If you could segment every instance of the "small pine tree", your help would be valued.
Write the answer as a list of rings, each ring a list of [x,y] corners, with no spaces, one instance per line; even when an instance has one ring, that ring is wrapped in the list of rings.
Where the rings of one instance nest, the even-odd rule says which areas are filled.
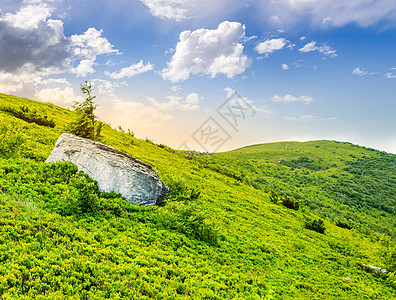
[[[92,95],[92,84],[86,80],[85,83],[80,86],[82,93],[86,96],[85,100],[81,102],[75,101],[73,106],[74,110],[78,113],[77,119],[70,124],[67,130],[78,136],[94,140],[98,138],[100,134],[100,130],[102,126],[102,123],[97,121],[94,112],[99,105],[94,103],[96,96]]]

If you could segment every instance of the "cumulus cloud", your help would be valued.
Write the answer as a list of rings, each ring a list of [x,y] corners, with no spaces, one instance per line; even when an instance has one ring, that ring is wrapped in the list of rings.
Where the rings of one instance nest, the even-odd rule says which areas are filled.
[[[105,54],[118,53],[118,50],[114,49],[112,44],[104,37],[102,37],[103,30],[98,30],[94,28],[89,28],[84,34],[80,35],[73,35],[70,37],[71,43],[70,49],[74,55],[73,55],[72,59],[80,59],[80,64],[72,71],[77,74],[77,77],[85,77],[89,74],[95,73],[93,66],[97,57],[97,56]]]
[[[68,65],[70,57],[68,50],[70,42],[63,34],[63,23],[58,20],[47,20],[49,10],[44,4],[22,6],[15,14],[8,13],[0,17],[0,70],[12,73],[22,70],[28,63],[32,66],[31,71],[39,73],[52,73],[66,69]],[[33,17],[30,21],[26,20],[26,15],[35,14],[43,9],[45,11],[36,18]],[[27,22],[29,26],[23,26]]]
[[[321,46],[317,46],[317,42],[313,41],[309,43],[308,43],[303,47],[298,50],[301,52],[310,52],[317,51],[325,55],[326,56],[335,57],[337,56],[336,51],[329,46],[322,44]]]
[[[72,35],[70,38],[72,46],[73,51],[75,56],[81,59],[87,59],[94,60],[98,55],[114,53],[118,53],[118,50],[113,49],[114,46],[104,37],[102,37],[103,30],[98,30],[94,28],[89,28],[84,34],[80,35]]]
[[[72,71],[75,73],[76,73],[77,77],[86,77],[88,74],[93,73],[96,71],[92,68],[94,64],[94,61],[92,60],[81,60],[79,64],[75,70]]]
[[[256,45],[255,50],[260,54],[265,54],[266,57],[270,54],[277,50],[280,50],[284,48],[289,42],[289,41],[284,38],[279,38],[275,39],[269,39]]]
[[[12,73],[1,71],[0,72],[0,91],[3,93],[14,93],[19,90],[21,90],[24,86],[23,82],[33,82],[36,78],[37,77],[27,72],[16,73]]]
[[[38,84],[48,85],[55,84],[61,85],[70,86],[70,84],[66,78],[50,78],[42,80],[40,77],[40,82],[39,80]]]
[[[168,96],[165,98],[169,101],[165,102],[158,102],[156,99],[152,98],[147,98],[150,103],[156,108],[159,110],[164,110],[171,111],[175,110],[184,111],[190,111],[199,109],[199,95],[196,93],[191,93],[184,99],[181,97],[172,96]]]
[[[296,97],[289,94],[282,96],[274,95],[271,100],[274,102],[282,102],[286,103],[295,102],[302,102],[306,104],[308,104],[314,100],[314,98],[310,96],[303,95],[299,97]]]
[[[112,98],[115,98],[115,90],[122,86],[126,86],[127,84],[125,81],[121,82],[112,82],[107,80],[101,79],[93,79],[92,82],[93,85],[99,96],[100,95],[107,96],[105,97],[106,99],[108,95]]]
[[[177,44],[175,52],[167,68],[162,70],[162,74],[163,78],[175,82],[182,81],[188,79],[191,74],[207,74],[213,77],[219,74],[224,74],[231,79],[235,75],[243,73],[251,64],[251,60],[249,60],[247,56],[243,54],[244,47],[240,42],[245,35],[245,26],[237,22],[223,21],[215,30],[203,29],[198,29],[194,31],[183,31],[180,35],[180,39]]]
[[[65,107],[68,107],[74,103],[74,101],[82,101],[85,99],[81,96],[76,94],[73,88],[69,87],[61,88],[58,87],[54,88],[46,88],[42,89],[35,94],[35,98],[42,101],[46,102],[50,102],[57,105]]]
[[[156,108],[151,106],[147,106],[140,102],[128,101],[117,99],[111,105],[111,110],[114,111],[114,115],[109,115],[109,111],[102,108],[101,114],[107,114],[106,119],[116,124],[123,124],[128,127],[127,125],[133,123],[139,124],[139,126],[146,127],[156,127],[161,125],[165,122],[173,119],[174,117],[172,115],[165,113],[165,114],[160,111]]]
[[[144,73],[150,71],[154,69],[153,65],[148,62],[145,66],[142,60],[141,60],[136,64],[132,64],[131,66],[124,68],[123,68],[118,72],[109,73],[111,72],[105,72],[105,74],[114,79],[121,79],[127,77],[133,77],[139,74]]]
[[[70,72],[82,77],[94,72],[93,66],[97,56],[117,52],[106,38],[102,37],[102,32],[92,28],[88,29],[84,34],[66,37],[64,33],[63,22],[59,20],[50,19],[53,10],[49,5],[40,1],[24,1],[21,7],[14,13],[0,13],[0,81],[0,85],[5,86],[4,91],[15,92],[29,85],[34,85],[39,81],[38,77]],[[73,69],[73,63],[77,63],[77,67]],[[21,78],[26,80],[17,82]]]
[[[35,5],[30,5],[22,6],[15,14],[7,13],[0,17],[0,22],[4,22],[15,28],[26,29],[24,30],[33,29],[38,29],[41,23],[46,22],[47,18],[51,15],[52,9],[48,5],[44,3],[36,2]]]

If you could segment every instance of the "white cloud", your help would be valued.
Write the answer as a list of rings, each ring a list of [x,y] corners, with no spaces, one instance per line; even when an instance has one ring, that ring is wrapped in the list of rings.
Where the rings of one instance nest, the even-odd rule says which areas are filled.
[[[153,65],[148,62],[145,66],[142,60],[141,60],[136,64],[132,64],[131,66],[124,68],[123,68],[118,72],[109,73],[111,72],[105,72],[105,74],[114,79],[119,79],[127,77],[133,77],[139,74],[153,70]]]
[[[90,60],[81,60],[79,64],[75,70],[72,71],[75,73],[76,73],[77,77],[86,77],[87,75],[95,72],[96,71],[92,68],[94,64],[94,61]]]
[[[340,27],[352,23],[354,23],[361,27],[367,27],[376,24],[390,24],[393,28],[396,24],[396,2],[391,0],[336,0],[281,0],[277,1],[264,1],[260,2],[264,11],[269,15],[277,14],[282,22],[291,25],[301,22],[301,20],[306,20],[313,25],[320,26],[324,28],[331,26],[334,27]]]
[[[172,86],[171,89],[171,91],[175,93],[181,90],[182,88],[178,86]]]
[[[282,70],[288,70],[289,68],[290,67],[286,64],[282,64]]]
[[[385,76],[387,79],[391,79],[396,78],[396,76],[395,72],[396,68],[391,68],[391,72],[386,73]]]
[[[173,119],[174,117],[169,114],[165,114],[160,111],[155,107],[147,106],[140,102],[130,101],[131,102],[118,99],[111,104],[111,108],[107,109],[102,107],[101,114],[106,115],[106,120],[107,120],[118,125],[122,124],[128,127],[135,123],[142,127],[157,127],[162,125],[163,123]]]
[[[162,70],[162,74],[163,78],[175,82],[182,81],[188,79],[191,74],[210,74],[211,78],[219,74],[224,74],[231,79],[235,75],[243,73],[252,63],[243,52],[244,47],[240,42],[245,35],[245,26],[237,22],[223,21],[215,30],[203,29],[198,29],[194,31],[183,31],[180,35],[180,39],[176,46],[176,50],[167,68]]]
[[[40,81],[36,83],[44,85],[56,84],[60,84],[68,86],[70,86],[70,84],[66,78],[50,78],[43,80],[40,77]]]
[[[46,5],[39,4],[37,5],[28,5],[22,6],[15,14],[7,13],[2,16],[0,10],[0,70],[11,73],[16,73],[26,68],[26,65],[30,65],[30,71],[43,74],[60,72],[68,69],[70,58],[70,54],[68,50],[70,42],[64,35],[62,21],[58,20],[46,19],[49,15],[49,10]],[[27,20],[31,14],[37,14],[37,16]],[[38,11],[42,11],[41,15]]]
[[[279,16],[271,16],[270,19],[271,22],[275,24],[277,24],[281,23],[280,20]]]
[[[369,72],[364,70],[364,68],[356,67],[358,68],[355,68],[352,72],[353,75],[363,76],[367,75],[371,75],[378,74],[378,72]]]
[[[0,17],[0,22],[5,22],[11,26],[15,28],[19,28],[27,30],[31,30],[38,29],[41,23],[45,23],[47,19],[51,14],[52,10],[47,4],[41,3],[35,3],[37,4],[31,3],[34,5],[25,5],[20,8],[15,14],[7,13]]]
[[[84,34],[80,35],[72,35],[70,38],[72,45],[72,49],[76,57],[83,59],[88,59],[93,60],[99,55],[105,54],[118,53],[118,50],[112,48],[114,47],[106,38],[102,37],[103,30],[98,30],[94,28],[89,28]]]
[[[352,72],[352,74],[357,75],[363,76],[368,74],[368,72],[366,71],[362,71],[364,70],[360,69],[360,67],[355,68]]]
[[[192,1],[180,0],[140,0],[149,8],[152,15],[164,19],[173,19],[179,21],[188,18],[188,9]]]
[[[118,53],[118,50],[112,48],[114,47],[106,38],[102,37],[103,30],[98,30],[94,28],[89,28],[84,34],[80,35],[73,35],[70,37],[71,43],[71,49],[74,55],[73,55],[72,59],[80,59],[80,64],[71,72],[76,73],[77,77],[85,77],[89,74],[95,73],[93,66],[96,60],[97,56],[101,55],[114,53]]]
[[[337,55],[336,52],[337,51],[326,45],[317,46],[315,41],[311,41],[313,42],[308,43],[303,47],[298,50],[301,52],[308,52],[317,51],[327,56],[334,57],[338,56]]]
[[[83,97],[81,96],[76,94],[73,88],[69,87],[63,88],[63,89],[56,87],[58,88],[46,88],[42,89],[35,94],[36,98],[41,101],[48,102],[61,106],[66,107],[70,107],[74,102],[75,101],[82,101]]]
[[[111,96],[109,97],[114,98],[116,97],[114,93],[117,88],[127,85],[126,82],[112,82],[107,80],[99,79],[93,79],[92,82],[93,87],[95,88],[95,92],[97,92],[99,97],[101,95],[106,96],[103,98],[107,98],[107,96]]]
[[[393,72],[389,72],[385,74],[385,77],[389,79],[391,79],[396,78],[396,74],[392,73]]]
[[[218,0],[216,1],[210,0],[145,0],[139,0],[148,7],[151,14],[156,17],[163,19],[175,20],[177,22],[189,19],[210,19],[214,15],[221,15],[225,16],[229,10],[237,7],[241,5],[241,1],[231,0]]]
[[[73,73],[83,77],[94,72],[93,66],[98,55],[114,53],[118,52],[102,34],[102,32],[92,28],[88,29],[84,34],[66,37],[64,33],[63,22],[59,20],[49,19],[54,9],[42,1],[36,0],[24,1],[20,8],[14,13],[0,13],[0,84],[6,92],[30,91],[37,89],[36,85],[41,83],[41,76],[50,76],[62,73]],[[77,62],[77,69],[71,66]]]
[[[286,46],[289,41],[283,38],[279,38],[277,39],[270,39],[256,45],[255,50],[260,54],[265,54],[266,57],[270,54],[277,50],[280,50],[284,48],[284,46]]]
[[[159,110],[165,110],[172,111],[176,110],[183,111],[190,111],[199,109],[199,95],[195,93],[190,93],[184,100],[182,97],[168,96],[165,98],[169,101],[165,102],[159,102],[155,99],[150,97],[147,98],[150,103],[156,108]]]
[[[337,119],[335,118],[337,117],[321,118],[315,117],[311,115],[302,115],[298,117],[287,117],[289,116],[284,117],[285,120],[292,121],[306,122],[319,121],[329,121]]]
[[[2,93],[14,93],[17,91],[22,89],[24,85],[25,80],[30,81],[32,80],[31,75],[30,77],[28,73],[20,75],[16,74],[9,73],[1,71],[0,72],[0,89]]]
[[[396,2],[392,0],[280,0],[274,1],[262,0],[258,1],[244,0],[219,0],[215,1],[207,0],[141,0],[149,9],[152,15],[160,18],[181,21],[191,18],[200,20],[206,18],[208,14],[220,16],[224,19],[232,17],[236,10],[249,5],[252,11],[258,12],[255,16],[257,21],[263,22],[265,20],[272,25],[290,28],[294,30],[298,30],[298,25],[302,23],[307,23],[320,28],[339,27],[352,23],[356,24],[361,27],[366,27],[378,24],[386,26],[396,28]]]
[[[236,95],[236,91],[233,89],[229,87],[227,87],[223,90],[225,91],[227,95],[227,99],[229,99],[235,95]]]
[[[306,104],[308,104],[314,100],[314,98],[310,96],[303,95],[299,97],[296,97],[289,94],[282,96],[274,95],[271,100],[274,102],[282,102],[286,103],[295,102],[302,102]]]

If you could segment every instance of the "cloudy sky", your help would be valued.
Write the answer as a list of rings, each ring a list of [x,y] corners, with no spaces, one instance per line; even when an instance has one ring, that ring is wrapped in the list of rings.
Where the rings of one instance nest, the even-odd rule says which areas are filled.
[[[222,151],[246,145],[273,141],[326,139],[347,141],[396,154],[396,1],[391,0],[153,0],[0,0],[0,92],[53,103],[68,108],[74,101],[83,99],[78,86],[86,80],[92,82],[100,107],[97,113],[100,119],[112,125],[133,130],[137,137],[146,138],[177,148],[190,148],[209,151]]]

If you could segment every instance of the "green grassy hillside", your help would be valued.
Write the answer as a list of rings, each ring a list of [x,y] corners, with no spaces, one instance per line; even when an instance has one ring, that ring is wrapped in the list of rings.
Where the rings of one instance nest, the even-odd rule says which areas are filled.
[[[272,190],[280,194],[287,187],[304,197],[303,188],[315,188],[316,173],[299,166],[285,166],[295,158],[284,154],[283,165],[274,152],[271,158],[260,158],[254,153],[240,154],[245,158],[236,160],[239,152],[214,155],[198,155],[174,151],[168,147],[137,139],[133,135],[114,130],[107,126],[103,128],[101,141],[151,164],[171,190],[165,205],[158,207],[142,207],[130,205],[115,193],[101,193],[97,189],[96,183],[69,163],[48,164],[44,162],[67,123],[74,119],[74,113],[52,105],[0,94],[0,294],[2,299],[263,299],[391,299],[396,297],[396,279],[393,273],[380,275],[364,265],[374,265],[395,271],[395,244],[388,223],[389,234],[382,234],[364,227],[344,228],[335,225],[332,218],[324,218],[324,234],[305,227],[319,217],[312,213],[309,202],[296,210],[274,203]],[[343,168],[354,168],[326,151],[315,158],[323,168],[314,172],[332,172],[338,177]],[[304,171],[304,178],[313,178],[302,187],[286,184],[282,177]],[[367,150],[355,146],[338,144],[358,158]],[[269,182],[260,170],[271,166],[273,181]],[[322,196],[324,203],[334,210],[333,199]],[[257,181],[251,170],[252,165],[257,171]],[[357,206],[356,214],[366,219]],[[237,160],[246,164],[246,169],[241,167]],[[337,166],[324,170],[328,164]],[[252,164],[250,159],[257,160],[257,164]]]
[[[241,176],[245,182],[259,189],[290,197],[300,201],[312,211],[323,217],[355,227],[363,231],[367,228],[396,237],[396,155],[350,144],[331,141],[314,141],[312,142],[284,142],[250,146],[225,153],[207,156],[204,160],[208,164],[213,163],[223,165]]]

